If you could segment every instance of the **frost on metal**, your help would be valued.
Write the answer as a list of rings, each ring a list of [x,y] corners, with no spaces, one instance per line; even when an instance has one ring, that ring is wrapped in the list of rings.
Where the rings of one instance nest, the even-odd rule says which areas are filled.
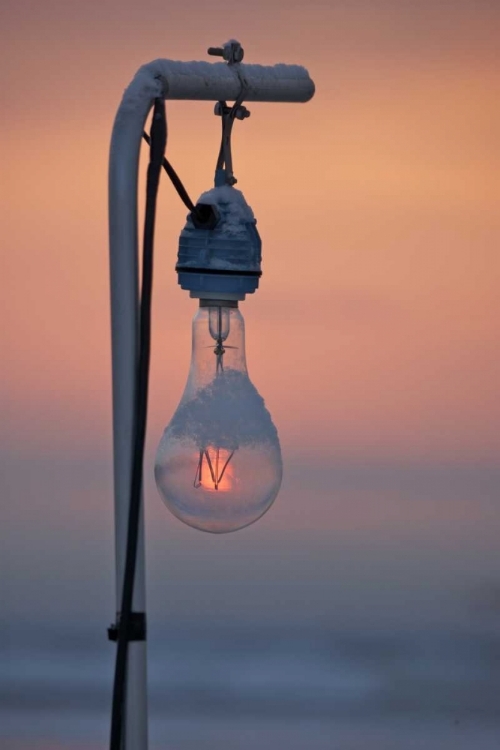
[[[280,64],[270,66],[239,64],[230,66],[223,62],[215,63],[200,61],[187,62],[158,59],[141,67],[128,87],[125,91],[121,106],[122,113],[141,112],[150,105],[154,98],[162,96],[166,99],[219,101],[224,100],[233,101],[242,93],[242,80],[245,85],[244,101],[306,102],[314,95],[314,84],[305,68],[301,66]]]

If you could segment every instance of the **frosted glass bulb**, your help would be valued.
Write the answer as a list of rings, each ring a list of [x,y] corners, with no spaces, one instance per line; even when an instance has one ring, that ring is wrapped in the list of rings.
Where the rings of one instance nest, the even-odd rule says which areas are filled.
[[[279,490],[282,477],[282,464],[280,446],[276,429],[261,397],[249,379],[246,365],[244,321],[235,303],[216,301],[201,301],[199,310],[194,317],[192,355],[188,381],[180,403],[160,442],[156,456],[155,476],[158,489],[166,505],[175,516],[192,527],[215,533],[234,531],[253,523],[269,509]]]

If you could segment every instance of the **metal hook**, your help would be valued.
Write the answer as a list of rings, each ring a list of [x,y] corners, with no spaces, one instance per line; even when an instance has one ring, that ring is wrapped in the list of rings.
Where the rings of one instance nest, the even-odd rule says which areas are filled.
[[[212,47],[208,49],[208,55],[224,57],[229,66],[233,66],[241,84],[241,91],[231,108],[223,100],[216,103],[214,110],[215,115],[220,116],[222,121],[222,136],[216,170],[216,186],[227,184],[232,186],[237,182],[233,172],[231,144],[231,137],[234,119],[244,120],[250,116],[250,111],[242,105],[248,86],[245,78],[240,69],[239,64],[243,59],[245,53],[238,40],[231,40],[221,47]]]
[[[214,108],[214,114],[221,117],[222,121],[222,133],[221,144],[217,163],[216,184],[226,184],[233,185],[238,181],[234,176],[233,170],[231,136],[235,119],[244,120],[250,116],[250,112],[246,107],[241,104],[244,93],[242,92],[231,108],[223,101],[217,102]]]

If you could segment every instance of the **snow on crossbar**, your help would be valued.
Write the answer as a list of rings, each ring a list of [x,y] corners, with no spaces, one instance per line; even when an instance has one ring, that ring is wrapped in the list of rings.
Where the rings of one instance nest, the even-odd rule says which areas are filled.
[[[233,101],[241,94],[243,81],[245,88],[244,100],[248,102],[284,102],[297,103],[310,101],[316,89],[306,69],[301,66],[281,64],[270,66],[240,64],[232,66],[225,63],[193,62],[182,62],[158,59],[141,67],[126,90],[122,104],[128,107],[140,106],[142,101],[160,96],[170,100],[188,100]]]

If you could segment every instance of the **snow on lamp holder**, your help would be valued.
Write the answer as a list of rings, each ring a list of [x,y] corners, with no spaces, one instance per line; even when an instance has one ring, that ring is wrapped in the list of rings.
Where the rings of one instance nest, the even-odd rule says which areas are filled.
[[[167,132],[163,100],[213,101],[215,114],[221,118],[222,136],[213,185],[194,206],[185,192],[183,200],[191,209],[180,236],[176,269],[180,286],[200,303],[192,324],[193,342],[189,374],[182,398],[159,444],[155,464],[156,483],[163,500],[176,517],[193,527],[215,533],[229,532],[251,524],[267,511],[278,493],[282,476],[282,462],[278,435],[266,406],[249,378],[246,364],[244,320],[237,305],[258,288],[261,271],[261,242],[253,212],[241,192],[235,188],[230,138],[235,121],[251,116],[243,102],[307,102],[314,95],[314,83],[301,65],[243,65],[243,47],[234,39],[207,52],[224,62],[180,62],[158,59],[142,67],[126,89],[114,122],[109,165],[109,219],[113,382],[113,431],[115,510],[117,620],[109,635],[118,642],[110,744],[112,750],[146,750],[147,744],[145,577],[143,508],[140,493],[142,474],[137,474],[138,456],[142,456],[143,444],[138,452],[136,418],[143,346],[143,298],[138,295],[138,232],[137,205],[139,153],[146,119],[154,104],[156,118],[160,101],[164,110],[163,149]],[[164,157],[163,162],[180,195],[184,188]],[[152,252],[153,210],[149,245]],[[153,161],[153,140],[151,136],[150,168]],[[146,338],[149,362],[149,332]]]

